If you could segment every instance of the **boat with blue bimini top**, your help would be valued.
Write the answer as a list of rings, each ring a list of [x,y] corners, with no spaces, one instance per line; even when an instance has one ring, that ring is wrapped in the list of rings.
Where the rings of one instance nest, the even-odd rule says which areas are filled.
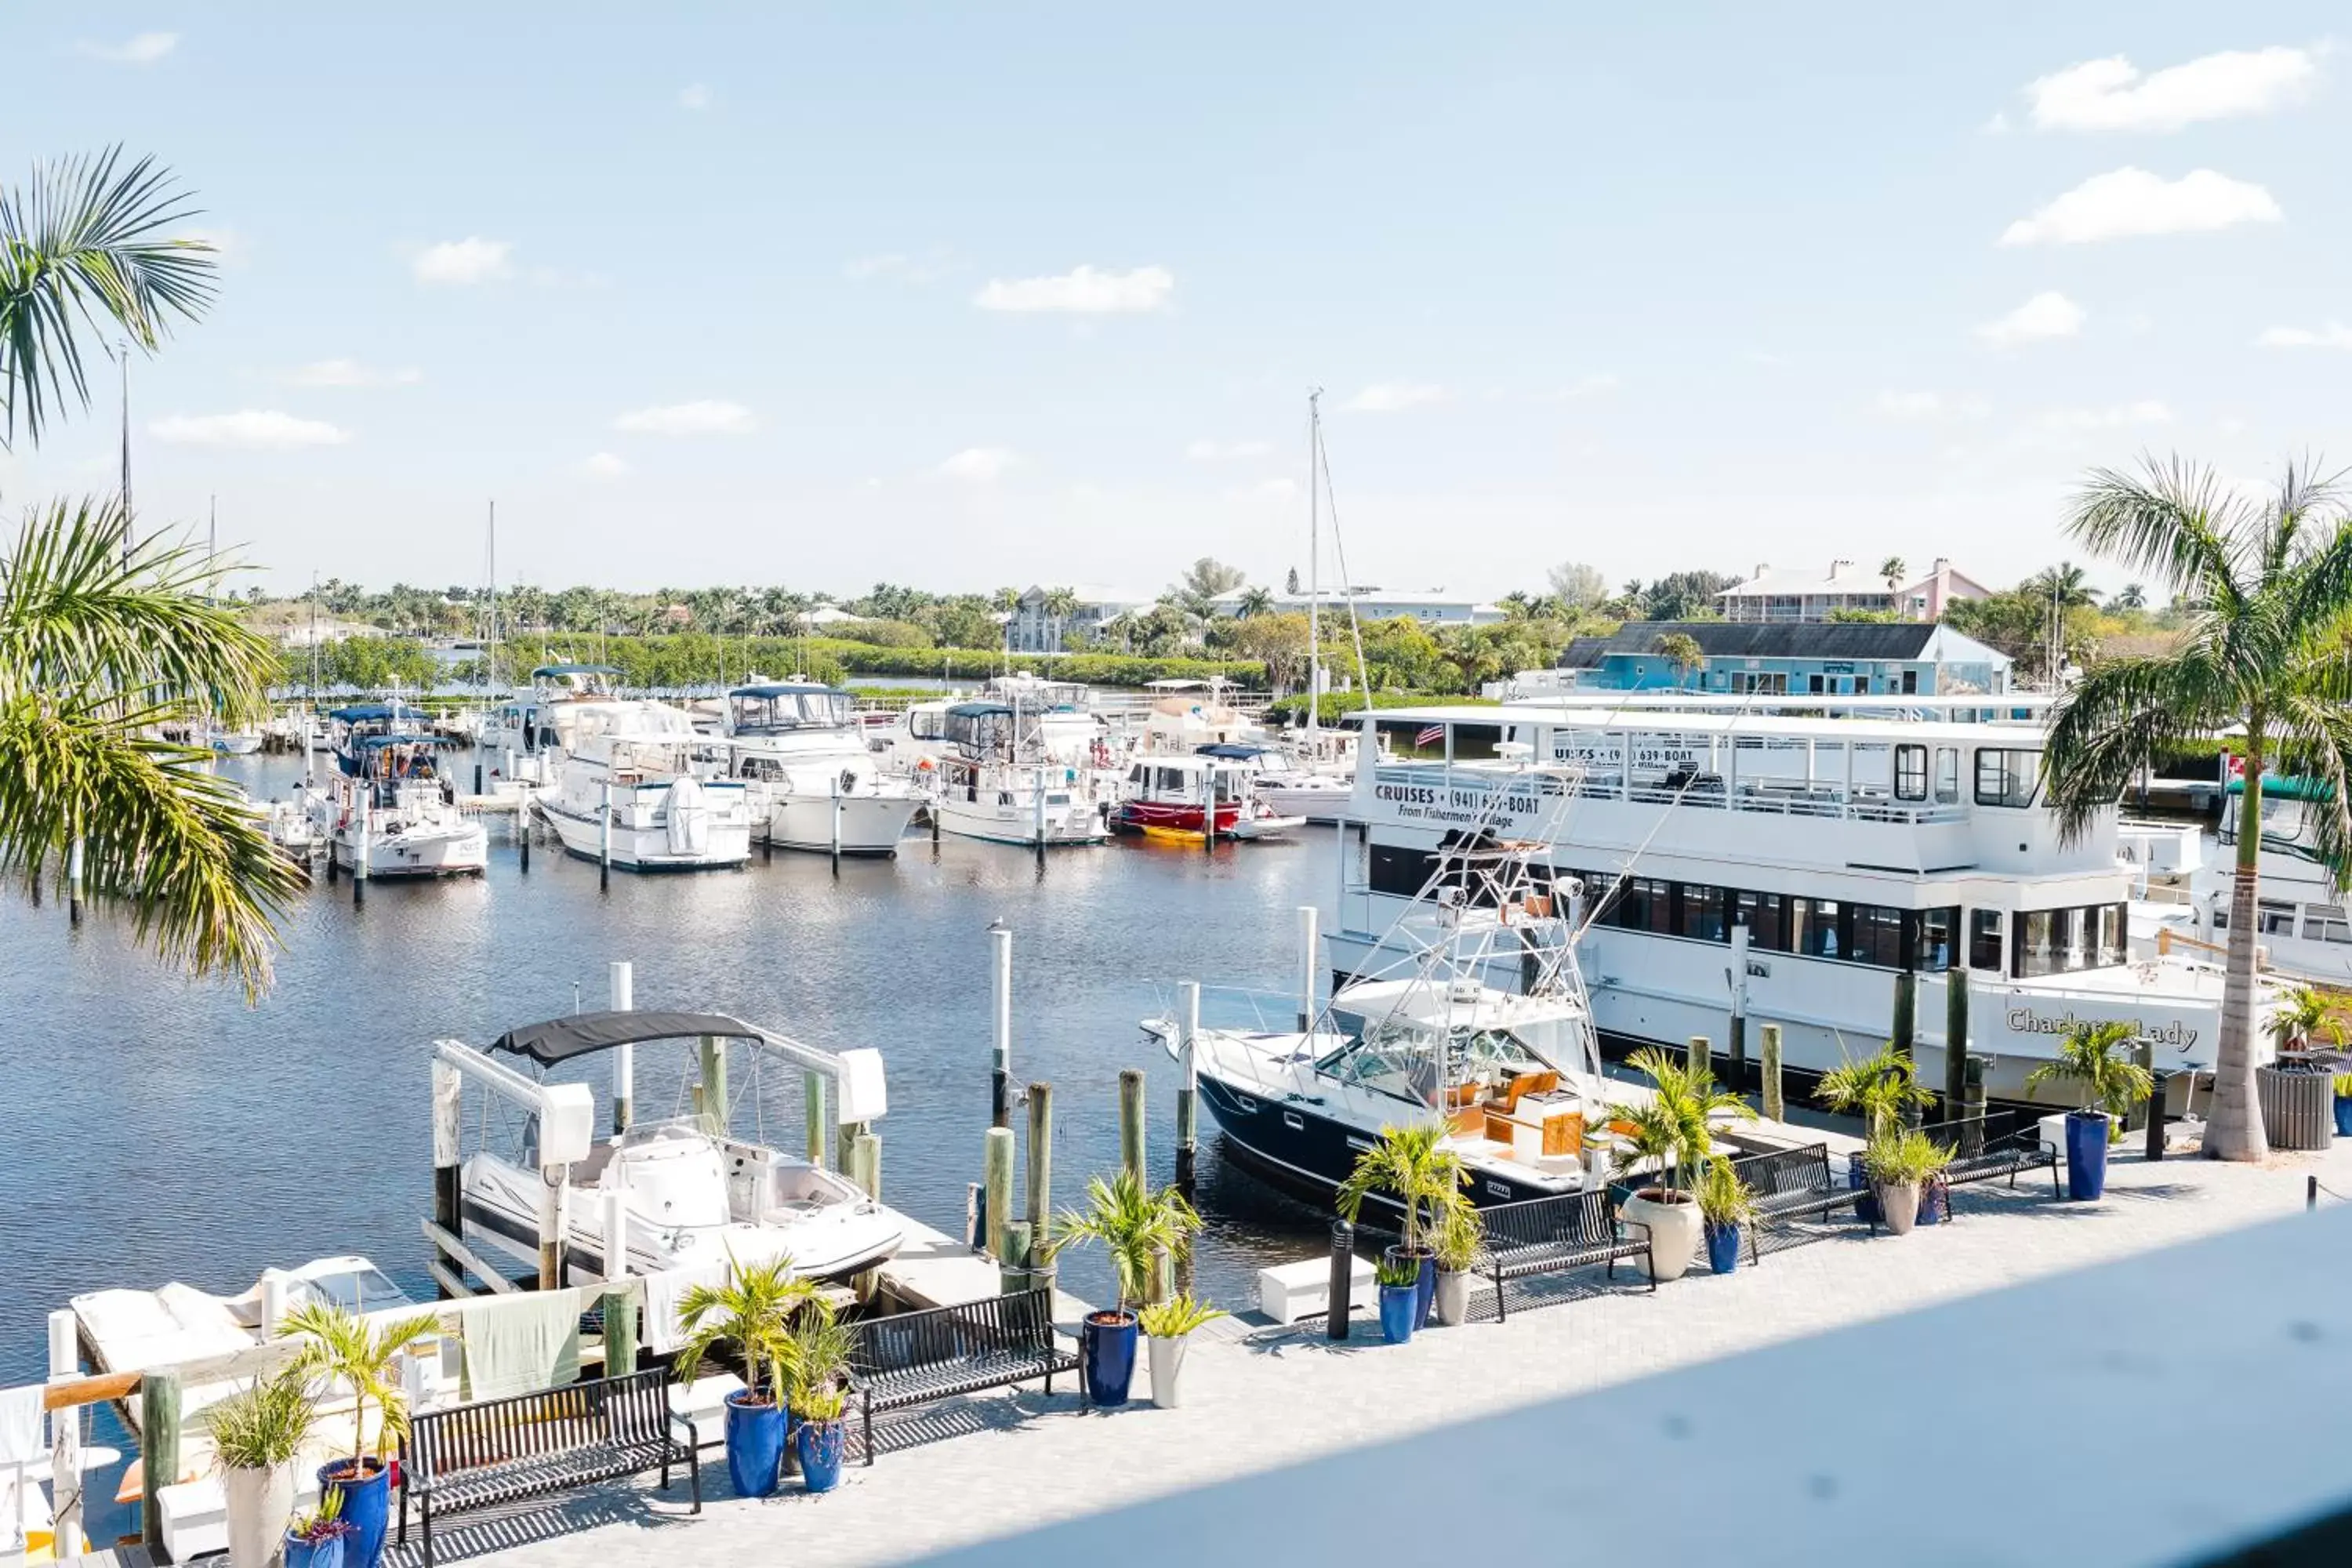
[[[851,695],[830,686],[806,682],[772,682],[738,687],[728,694],[726,721],[732,776],[746,787],[755,835],[780,847],[850,855],[892,855],[923,800],[911,780],[884,776],[871,752]]]
[[[725,746],[698,732],[686,711],[655,701],[605,700],[579,703],[570,713],[554,784],[537,794],[533,805],[572,855],[633,871],[721,869],[742,866],[750,859],[751,818],[744,781],[723,776]]]
[[[356,871],[363,861],[368,879],[415,879],[481,874],[487,868],[488,834],[481,823],[459,810],[440,766],[448,741],[425,730],[419,711],[395,700],[341,708],[328,714],[336,773],[305,789],[311,823],[337,868]]]
[[[1605,1079],[1569,923],[1535,877],[1538,846],[1482,838],[1452,846],[1435,860],[1427,882],[1355,978],[1337,988],[1306,1030],[1201,1028],[1192,1051],[1202,1101],[1223,1131],[1225,1152],[1255,1173],[1313,1202],[1327,1203],[1386,1127],[1443,1122],[1446,1147],[1461,1159],[1469,1194],[1481,1206],[1576,1192],[1606,1180],[1612,1160],[1606,1107],[1643,1100],[1646,1089]],[[1146,1030],[1181,1058],[1181,1027],[1171,1016],[1145,1021]],[[1389,1224],[1399,1216],[1394,1201],[1375,1193],[1371,1205]],[[1492,983],[1488,972],[1500,968],[1517,976],[1510,987]]]
[[[944,713],[945,751],[929,772],[933,781],[929,806],[942,831],[987,841],[1037,847],[1097,844],[1108,838],[1109,802],[1098,794],[1092,770],[1050,756],[1040,745],[1038,716],[1004,702],[970,701],[950,705]]]

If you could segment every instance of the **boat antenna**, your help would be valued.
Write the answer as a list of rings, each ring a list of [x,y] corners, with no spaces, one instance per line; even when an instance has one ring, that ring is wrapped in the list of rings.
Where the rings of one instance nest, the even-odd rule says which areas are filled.
[[[496,563],[495,499],[488,501],[488,658],[484,681],[485,706],[496,690],[499,630]]]
[[[1306,729],[1307,756],[1313,758],[1318,736],[1321,679],[1319,651],[1319,486],[1318,466],[1320,445],[1319,407],[1321,387],[1309,389],[1309,461],[1310,496],[1309,535],[1309,662]]]

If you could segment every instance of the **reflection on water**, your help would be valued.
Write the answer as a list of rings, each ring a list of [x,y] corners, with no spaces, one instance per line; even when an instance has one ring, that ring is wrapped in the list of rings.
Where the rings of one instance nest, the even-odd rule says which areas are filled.
[[[844,862],[837,880],[823,858],[781,855],[738,872],[677,878],[616,875],[600,897],[595,868],[536,844],[527,876],[499,826],[487,879],[431,885],[376,884],[355,910],[347,883],[312,889],[288,921],[276,991],[249,1009],[233,987],[188,984],[164,973],[103,922],[69,932],[62,907],[0,895],[0,1003],[9,1022],[0,1089],[0,1385],[44,1373],[44,1314],[80,1290],[182,1280],[212,1290],[241,1290],[264,1268],[342,1252],[365,1253],[412,1291],[430,1296],[419,1222],[429,1203],[428,1054],[439,1037],[485,1043],[509,1026],[604,1003],[608,960],[635,962],[636,1005],[728,1011],[825,1047],[878,1047],[887,1064],[891,1110],[882,1123],[886,1197],[927,1222],[957,1232],[980,1164],[989,1097],[989,923],[1002,918],[1015,931],[1013,1078],[1055,1085],[1056,1197],[1076,1202],[1087,1173],[1116,1165],[1118,1070],[1148,1070],[1150,1164],[1159,1181],[1172,1175],[1173,1063],[1136,1026],[1180,979],[1281,991],[1295,984],[1296,906],[1328,899],[1335,877],[1329,830],[1310,829],[1301,843],[1197,849],[1120,844],[1035,858],[1003,847],[912,839],[896,862]],[[1326,1219],[1222,1165],[1205,1116],[1198,1201],[1207,1221],[1197,1279],[1216,1299],[1247,1304],[1256,1267],[1321,1250]],[[678,1071],[664,1046],[640,1052],[640,1115],[665,1111]],[[281,793],[299,761],[257,757],[223,764],[262,795]],[[799,1127],[800,1085],[776,1079],[756,1098],[776,1126]],[[1071,1255],[1065,1279],[1082,1296],[1108,1295],[1108,1270],[1097,1254]]]

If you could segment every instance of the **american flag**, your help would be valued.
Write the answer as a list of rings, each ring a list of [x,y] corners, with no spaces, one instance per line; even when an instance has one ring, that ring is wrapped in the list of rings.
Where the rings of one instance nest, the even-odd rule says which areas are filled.
[[[1414,743],[1420,747],[1429,747],[1442,742],[1445,735],[1445,727],[1442,724],[1433,724],[1423,728],[1416,733]]]

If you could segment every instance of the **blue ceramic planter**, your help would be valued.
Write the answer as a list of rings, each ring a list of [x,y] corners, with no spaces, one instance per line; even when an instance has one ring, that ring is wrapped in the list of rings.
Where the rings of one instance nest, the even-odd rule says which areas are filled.
[[[304,1540],[289,1534],[285,1542],[283,1551],[284,1568],[341,1568],[345,1562],[348,1533],[337,1533],[318,1541]]]
[[[1416,1249],[1410,1254],[1402,1246],[1386,1248],[1384,1257],[1392,1263],[1415,1258],[1419,1258],[1419,1272],[1414,1289],[1416,1302],[1415,1329],[1429,1328],[1433,1320],[1436,1274],[1436,1268],[1433,1252],[1427,1249]]]
[[[761,1498],[773,1495],[777,1491],[788,1426],[782,1406],[772,1402],[750,1403],[748,1392],[728,1395],[725,1410],[725,1448],[730,1483],[738,1496]]]
[[[1877,1196],[1869,1183],[1866,1171],[1858,1158],[1848,1158],[1848,1185],[1858,1192],[1854,1211],[1857,1219],[1867,1224],[1880,1223],[1881,1212]]]
[[[1379,1287],[1381,1324],[1384,1337],[1391,1343],[1402,1344],[1410,1342],[1418,1323],[1420,1309],[1420,1291],[1418,1284],[1399,1286],[1382,1285]]]
[[[2077,1110],[2066,1114],[2065,1131],[2068,1197],[2074,1201],[2096,1200],[2103,1196],[2108,1151],[2109,1118],[2103,1112]]]
[[[2336,1134],[2343,1137],[2352,1137],[2352,1096],[2339,1096],[2334,1098],[2333,1106],[2335,1128]]]
[[[837,1419],[829,1421],[800,1420],[793,1429],[793,1446],[801,1467],[805,1490],[817,1494],[833,1490],[839,1482],[845,1441],[845,1423]]]
[[[337,1516],[352,1529],[342,1539],[341,1568],[377,1568],[388,1523],[390,1468],[379,1462],[376,1468],[355,1480],[350,1479],[350,1461],[339,1460],[320,1468],[317,1473],[322,1490],[332,1489],[342,1497]]]
[[[1081,1337],[1082,1371],[1090,1402],[1098,1406],[1120,1406],[1129,1401],[1139,1333],[1138,1318],[1132,1313],[1123,1311],[1114,1314],[1089,1314],[1083,1323]]]
[[[1705,1245],[1711,1269],[1717,1274],[1727,1274],[1734,1271],[1738,1264],[1742,1237],[1741,1228],[1738,1224],[1717,1225],[1710,1223],[1704,1226]]]

